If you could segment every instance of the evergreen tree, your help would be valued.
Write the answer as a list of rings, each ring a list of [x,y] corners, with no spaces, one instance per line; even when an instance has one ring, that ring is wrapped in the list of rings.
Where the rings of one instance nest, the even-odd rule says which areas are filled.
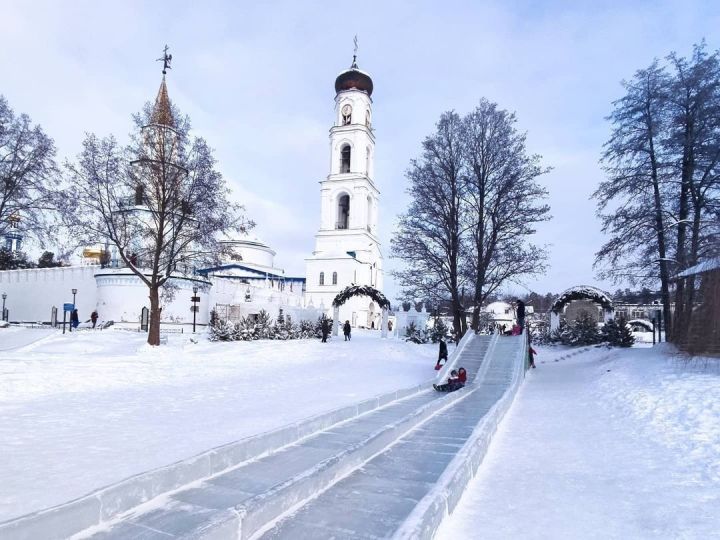
[[[0,270],[9,270],[33,268],[35,266],[33,262],[29,261],[25,253],[15,251],[14,252],[4,248],[0,248]]]
[[[634,343],[634,337],[632,334],[631,330],[624,317],[620,317],[617,322],[619,329],[619,337],[617,345],[621,347],[631,347]]]
[[[438,315],[434,320],[434,325],[432,329],[429,333],[430,340],[434,343],[439,343],[441,339],[445,339],[448,334],[450,329],[443,319]]]
[[[587,312],[582,311],[576,321],[574,321],[570,327],[570,344],[574,346],[583,346],[592,345],[601,342],[601,336],[596,322]]]
[[[38,260],[37,268],[46,268],[59,267],[63,266],[62,261],[56,261],[54,258],[54,252],[45,251]]]

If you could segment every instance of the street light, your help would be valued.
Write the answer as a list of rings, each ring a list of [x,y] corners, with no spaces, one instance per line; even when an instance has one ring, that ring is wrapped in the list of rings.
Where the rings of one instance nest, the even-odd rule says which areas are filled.
[[[73,295],[73,312],[71,312],[71,318],[69,327],[69,331],[72,332],[73,324],[72,314],[76,309],[75,305],[76,299],[77,289],[73,288],[71,291]]]

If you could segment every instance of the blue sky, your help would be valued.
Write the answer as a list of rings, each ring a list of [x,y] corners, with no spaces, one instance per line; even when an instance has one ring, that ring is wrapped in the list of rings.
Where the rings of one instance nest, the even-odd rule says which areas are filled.
[[[279,252],[275,261],[292,275],[302,275],[319,221],[319,181],[329,172],[328,130],[332,121],[335,75],[350,65],[354,33],[360,37],[359,66],[371,74],[375,83],[373,124],[376,130],[376,182],[381,190],[380,229],[388,271],[400,263],[390,258],[389,243],[397,216],[406,206],[404,170],[443,111],[453,109],[464,115],[484,96],[517,113],[519,128],[528,132],[528,148],[555,169],[540,180],[549,189],[553,220],[538,227],[537,242],[551,244],[550,269],[545,276],[525,282],[530,289],[555,292],[576,284],[614,285],[594,280],[593,257],[603,240],[590,196],[603,177],[597,161],[610,129],[604,118],[621,92],[620,81],[669,51],[687,52],[704,37],[711,48],[719,48],[720,2],[694,0],[618,2],[566,1],[320,2],[54,2],[0,0],[0,90],[16,111],[29,113],[55,140],[61,158],[78,153],[85,131],[125,138],[131,127],[130,115],[155,96],[160,80],[161,64],[154,62],[167,42],[175,59],[167,80],[171,98],[192,120],[195,130],[215,148],[219,166],[257,226],[254,232]],[[393,298],[397,290],[389,277],[385,291]]]

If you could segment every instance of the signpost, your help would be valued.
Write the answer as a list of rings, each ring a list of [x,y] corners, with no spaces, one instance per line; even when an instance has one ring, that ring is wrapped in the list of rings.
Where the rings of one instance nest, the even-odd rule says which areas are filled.
[[[149,310],[147,307],[143,307],[141,311],[141,318],[140,325],[141,323],[140,329],[143,331],[148,331],[149,325]]]
[[[192,303],[191,310],[193,313],[193,334],[196,330],[196,316],[199,309],[197,305],[200,301],[200,297],[197,295],[198,291],[198,287],[194,285],[193,290],[193,295],[191,298]]]
[[[65,334],[66,320],[67,314],[68,312],[72,312],[75,308],[74,304],[72,303],[64,303],[63,306],[63,334]],[[70,331],[72,331],[71,328]]]

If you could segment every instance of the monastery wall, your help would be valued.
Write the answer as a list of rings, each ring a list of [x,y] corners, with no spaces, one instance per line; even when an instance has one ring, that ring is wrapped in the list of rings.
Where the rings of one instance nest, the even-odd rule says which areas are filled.
[[[68,267],[29,269],[0,271],[0,293],[7,293],[6,307],[9,311],[9,321],[35,321],[49,322],[51,317],[51,307],[58,307],[58,320],[62,321],[62,308],[64,303],[73,303],[72,288],[77,289],[76,304],[81,322],[87,319],[96,307],[97,297],[97,289],[94,275],[98,268],[91,266],[74,266]]]

